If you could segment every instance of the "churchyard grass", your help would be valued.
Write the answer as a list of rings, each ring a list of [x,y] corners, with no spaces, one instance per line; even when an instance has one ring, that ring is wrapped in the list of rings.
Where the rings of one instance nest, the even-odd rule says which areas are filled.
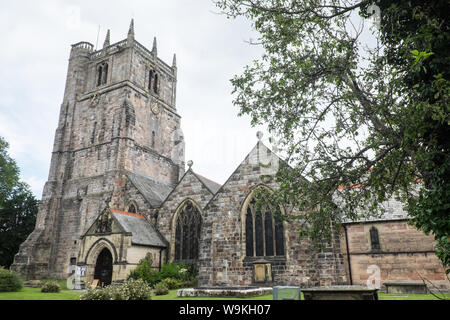
[[[39,288],[31,288],[25,287],[16,292],[0,292],[0,300],[78,300],[81,293],[76,291],[66,289],[64,285],[61,285],[61,292],[57,293],[42,293]],[[246,298],[232,297],[228,298],[206,297],[177,297],[177,289],[173,290],[170,290],[168,294],[159,296],[155,295],[152,295],[152,300],[272,300],[273,298],[272,294],[254,297]],[[437,298],[430,294],[387,294],[379,291],[379,300],[437,300]],[[450,300],[450,293],[446,293],[445,297]]]

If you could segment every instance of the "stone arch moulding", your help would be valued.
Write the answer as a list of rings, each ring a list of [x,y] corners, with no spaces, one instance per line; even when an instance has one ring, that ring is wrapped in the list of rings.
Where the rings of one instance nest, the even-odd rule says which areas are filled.
[[[175,237],[176,237],[175,233],[177,220],[180,213],[184,206],[187,202],[191,202],[192,204],[197,210],[200,214],[201,217],[203,217],[203,212],[201,208],[195,200],[191,198],[185,198],[177,207],[174,214],[173,213],[172,219],[170,225],[171,225],[170,242],[170,251],[169,255],[170,261],[174,261],[175,259]]]
[[[273,193],[273,189],[264,184],[260,183],[251,187],[247,195],[244,199],[241,205],[240,219],[241,221],[241,259],[243,260],[247,257],[246,248],[246,221],[247,209],[249,205],[253,198],[256,191],[262,188],[266,190],[270,193]],[[286,245],[287,242],[286,239],[289,239],[288,229],[285,222],[282,220],[282,226],[283,246],[284,256],[288,261],[288,249]],[[280,206],[281,215],[285,214],[285,210],[283,206]],[[275,226],[272,227],[275,228]]]
[[[88,265],[95,265],[96,261],[97,258],[101,251],[106,248],[111,252],[113,259],[113,264],[117,263],[117,257],[118,259],[117,251],[113,243],[107,239],[105,238],[101,238],[94,242],[87,252],[84,258],[85,263]]]

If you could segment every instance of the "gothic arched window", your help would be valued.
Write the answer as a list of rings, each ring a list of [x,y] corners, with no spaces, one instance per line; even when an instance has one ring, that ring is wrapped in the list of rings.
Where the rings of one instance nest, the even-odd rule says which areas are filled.
[[[202,219],[199,211],[192,201],[188,200],[183,204],[176,217],[175,230],[175,254],[174,258],[178,261],[183,260],[194,260],[198,259],[198,253],[199,241]]]
[[[128,212],[133,213],[137,213],[137,208],[135,204],[133,203],[131,203],[128,208]]]
[[[370,230],[370,234],[371,248],[373,251],[378,251],[381,249],[380,246],[378,230],[374,227],[373,226]]]
[[[153,88],[154,91],[157,95],[158,91],[158,74],[155,73],[154,77]]]
[[[105,84],[106,84],[107,80],[108,70],[108,63],[106,62],[102,62],[97,68],[97,86],[99,86]]]
[[[249,257],[274,256],[284,256],[284,232],[283,223],[280,217],[281,212],[269,204],[257,204],[255,199],[253,197],[248,203],[245,209],[245,240],[246,256]]]
[[[150,70],[149,73],[149,79],[148,86],[148,90],[152,91],[156,94],[158,93],[159,77],[157,73],[153,70]]]

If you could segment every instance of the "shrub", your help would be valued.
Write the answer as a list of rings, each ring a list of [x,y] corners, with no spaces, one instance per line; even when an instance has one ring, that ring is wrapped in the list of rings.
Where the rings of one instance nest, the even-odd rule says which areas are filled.
[[[159,283],[161,283],[167,287],[170,290],[176,289],[181,287],[183,283],[182,281],[176,279],[170,278],[166,278]]]
[[[165,278],[181,279],[180,269],[181,269],[179,265],[175,263],[169,263],[164,265],[163,265],[160,272],[159,271],[159,276],[160,280],[167,279]]]
[[[151,300],[151,289],[145,281],[141,279],[133,280],[135,279],[130,279],[126,281],[125,280],[124,284],[118,287],[122,300]]]
[[[154,287],[154,291],[155,295],[165,295],[169,293],[169,289],[167,287],[163,282],[158,282]]]
[[[79,299],[82,300],[121,300],[119,294],[118,296],[117,288],[110,286],[106,286],[108,287],[98,288],[89,288],[88,291],[81,295]]]
[[[128,277],[128,279],[133,279],[135,280],[140,279],[144,280],[148,284],[152,286],[157,283],[160,279],[157,272],[152,268],[152,262],[151,255],[152,254],[148,253],[145,258],[141,259],[138,264],[138,265],[135,269],[131,271]]]
[[[115,285],[108,286],[101,288],[89,288],[88,291],[80,296],[80,300],[151,300],[151,290],[146,282],[141,279],[136,280],[132,279],[129,279],[119,286]]]
[[[17,274],[9,270],[3,269],[5,268],[0,267],[0,292],[8,292],[17,291],[21,289],[23,285],[21,280]]]
[[[44,283],[41,288],[41,292],[48,293],[55,293],[60,292],[61,288],[59,284],[57,282],[53,281],[49,281]]]

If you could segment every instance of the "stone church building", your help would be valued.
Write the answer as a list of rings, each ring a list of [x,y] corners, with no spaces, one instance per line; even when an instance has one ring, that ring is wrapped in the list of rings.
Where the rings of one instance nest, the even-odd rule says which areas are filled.
[[[388,213],[383,219],[347,223],[342,230],[336,230],[333,239],[321,253],[306,239],[299,240],[296,222],[282,222],[273,211],[283,212],[283,208],[259,208],[254,205],[254,194],[258,189],[273,190],[278,186],[270,176],[276,174],[276,166],[266,164],[281,160],[258,138],[254,146],[224,184],[220,185],[194,172],[192,162],[185,163],[184,152],[185,144],[176,105],[177,68],[175,54],[171,66],[158,58],[156,38],[151,51],[135,40],[133,20],[126,39],[111,45],[108,32],[102,49],[95,51],[92,44],[83,41],[71,47],[65,90],[55,137],[48,180],[44,187],[35,229],[21,246],[11,268],[27,278],[67,278],[70,274],[70,266],[83,268],[82,279],[87,282],[97,279],[103,284],[125,279],[138,262],[148,254],[152,255],[153,267],[158,271],[164,263],[182,261],[198,264],[198,286],[242,286],[279,284],[309,286],[340,284],[365,284],[371,275],[369,265],[379,265],[381,281],[418,281],[417,272],[444,287],[447,283],[442,266],[435,255],[433,238],[425,235],[408,225],[406,216],[398,203],[390,202]]]

